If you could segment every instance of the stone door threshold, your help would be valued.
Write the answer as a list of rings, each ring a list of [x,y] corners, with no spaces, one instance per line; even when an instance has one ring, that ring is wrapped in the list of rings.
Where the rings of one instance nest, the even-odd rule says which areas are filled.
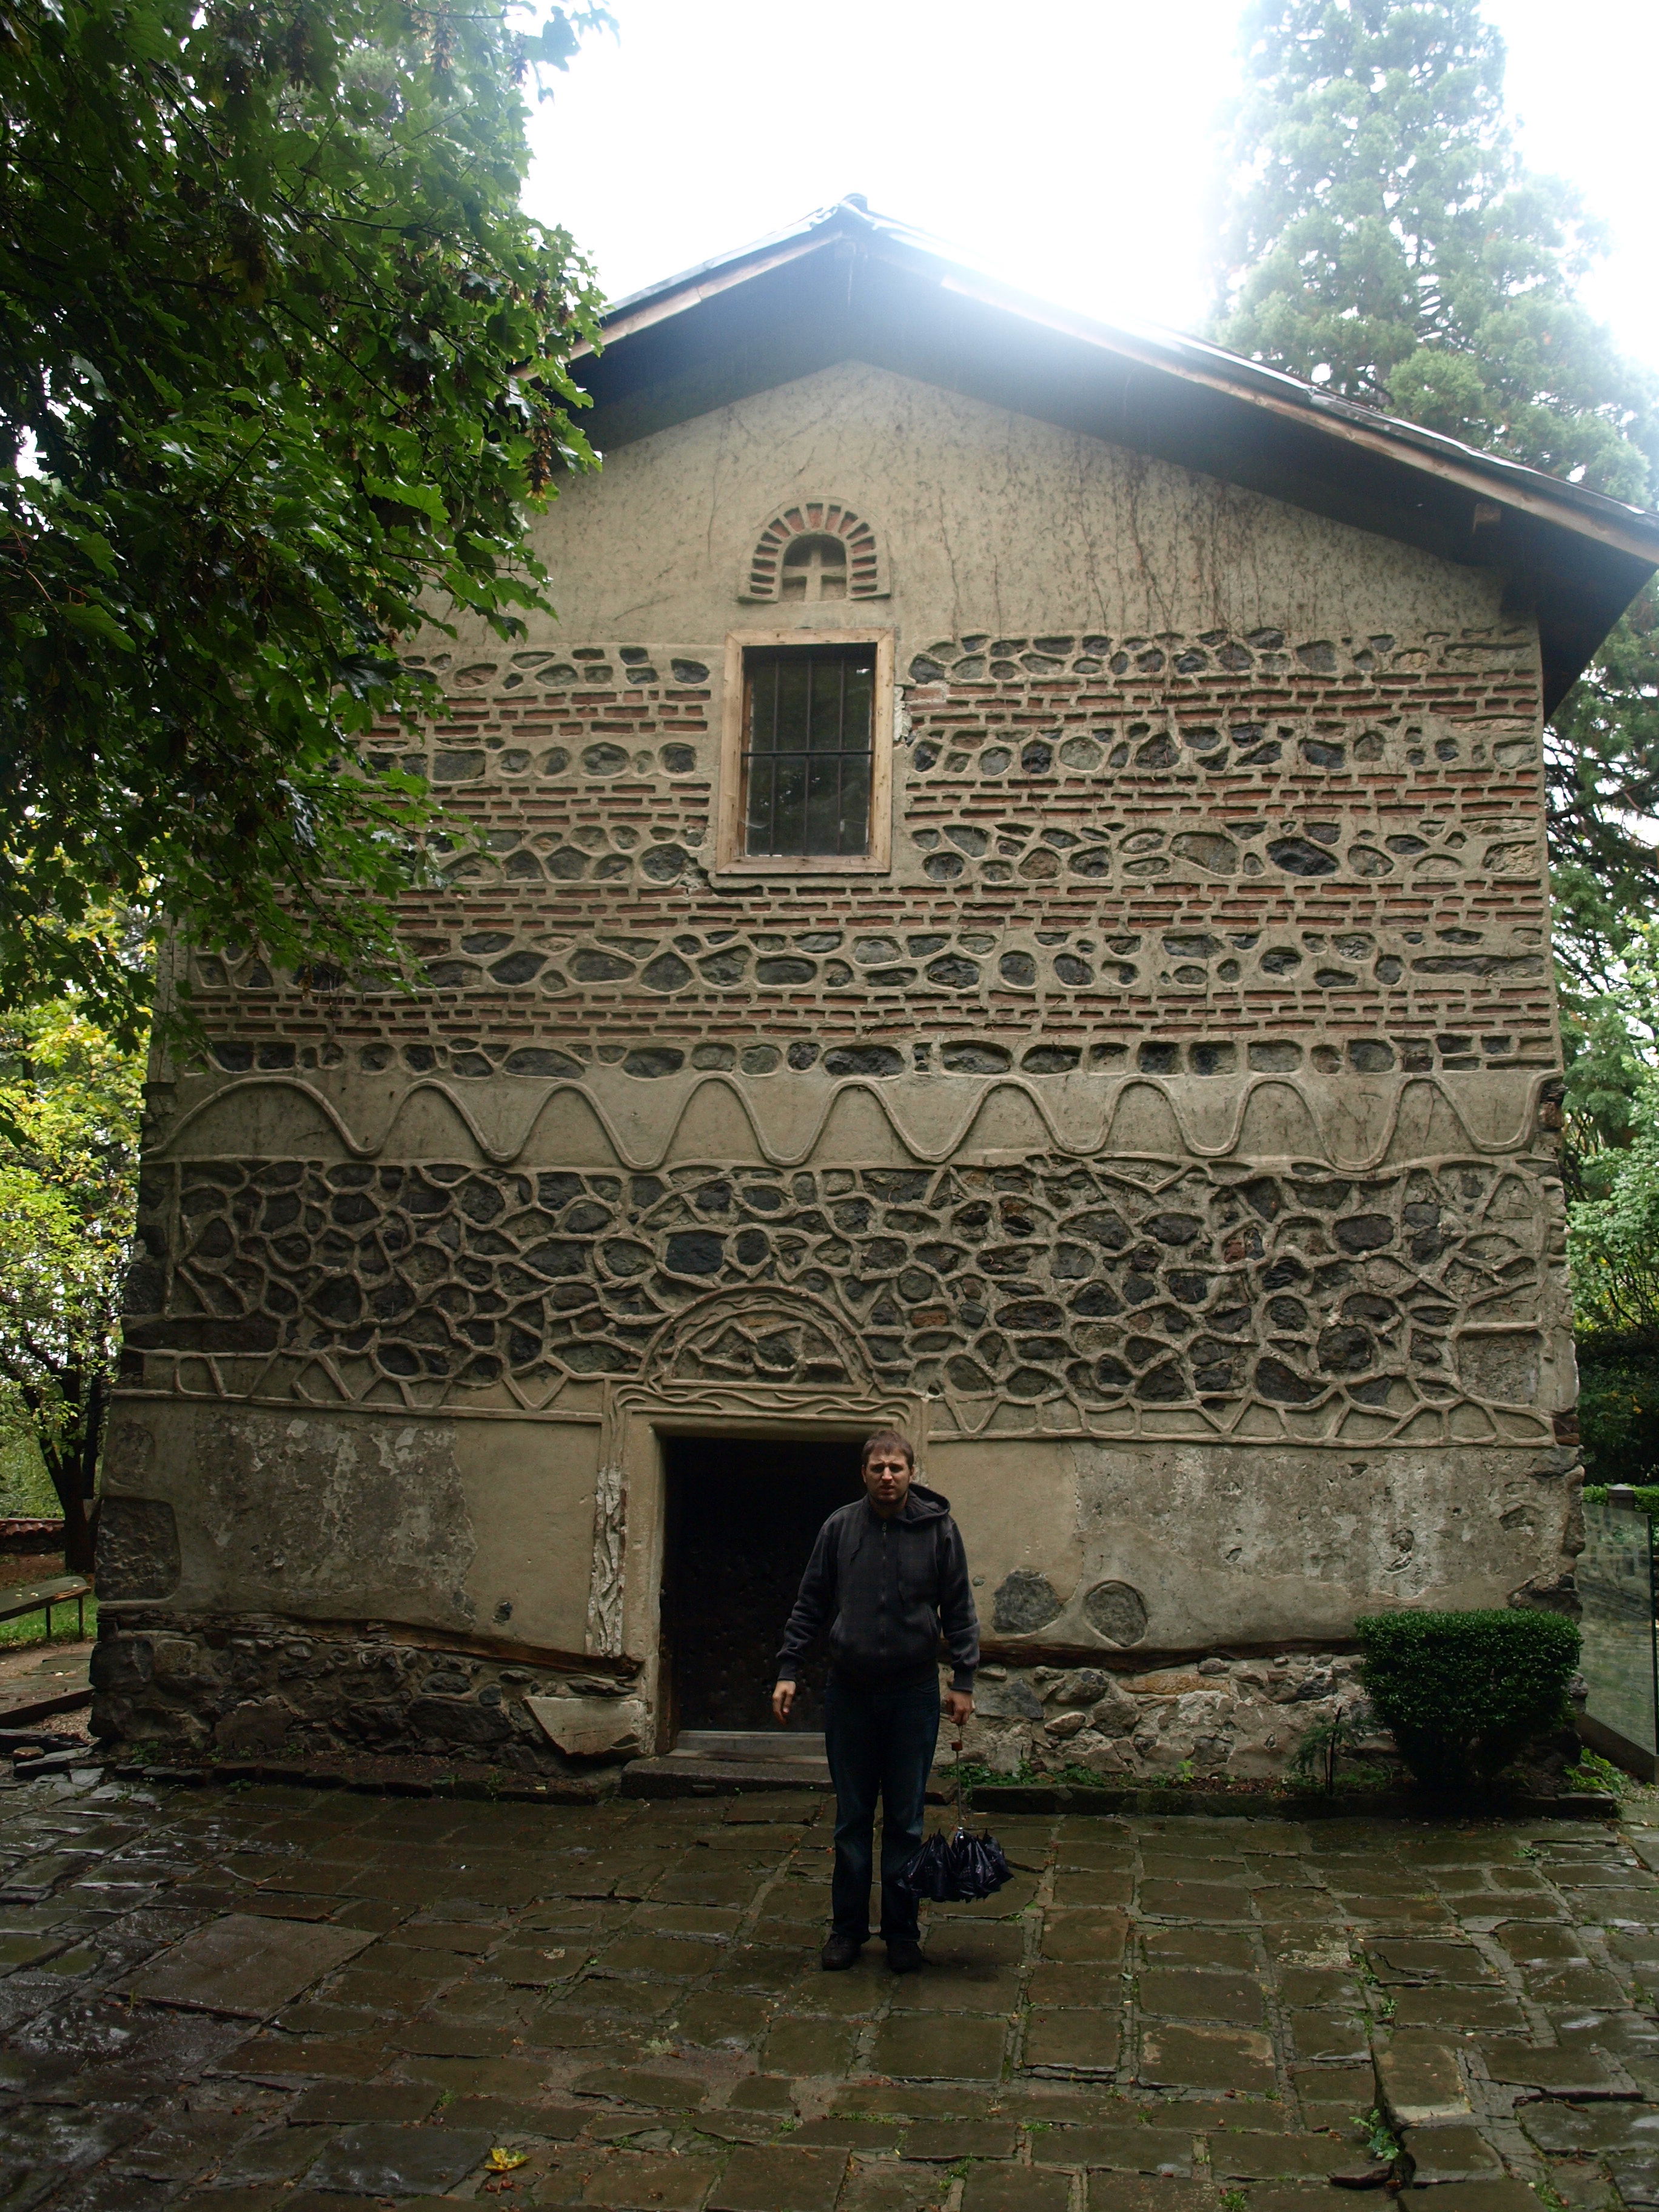
[[[830,1788],[827,1764],[809,1760],[716,1760],[670,1754],[634,1760],[621,1770],[620,1793],[623,1797],[667,1798],[696,1796],[726,1796],[802,1789],[827,1794]]]
[[[827,1791],[830,1786],[822,1733],[776,1730],[681,1730],[673,1750],[665,1754],[633,1760],[623,1770],[620,1789],[625,1797],[665,1797],[743,1794],[786,1789]]]
[[[825,1758],[825,1740],[822,1732],[781,1729],[765,1730],[702,1730],[681,1729],[669,1758],[741,1762],[820,1762]]]

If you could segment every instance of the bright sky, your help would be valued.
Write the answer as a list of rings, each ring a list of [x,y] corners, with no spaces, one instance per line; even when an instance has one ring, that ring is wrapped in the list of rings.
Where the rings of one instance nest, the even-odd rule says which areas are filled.
[[[863,191],[873,209],[939,234],[975,264],[1080,310],[1196,329],[1206,309],[1203,236],[1216,108],[1232,88],[1237,0],[1032,0],[1028,10],[971,0],[611,0],[621,35],[590,43],[538,118],[529,206],[566,226],[592,257],[612,298],[741,245],[850,191]],[[1613,232],[1611,254],[1584,294],[1627,352],[1659,370],[1659,255],[1654,251],[1652,88],[1659,79],[1659,7],[1643,0],[1486,0],[1510,46],[1509,98],[1528,160],[1574,182]]]

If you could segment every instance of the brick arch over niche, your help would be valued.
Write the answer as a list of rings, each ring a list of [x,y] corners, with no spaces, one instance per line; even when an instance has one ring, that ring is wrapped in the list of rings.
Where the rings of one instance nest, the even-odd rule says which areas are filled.
[[[843,501],[828,497],[812,497],[792,502],[776,510],[759,532],[739,586],[738,598],[750,602],[785,603],[794,599],[840,599],[866,600],[889,596],[885,550],[873,526]]]

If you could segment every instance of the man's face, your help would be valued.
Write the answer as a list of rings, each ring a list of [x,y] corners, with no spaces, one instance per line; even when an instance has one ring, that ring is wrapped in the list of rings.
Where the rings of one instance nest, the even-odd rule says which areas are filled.
[[[912,1480],[913,1469],[902,1453],[896,1448],[879,1447],[864,1464],[863,1480],[873,1510],[884,1517],[890,1517],[902,1510]]]

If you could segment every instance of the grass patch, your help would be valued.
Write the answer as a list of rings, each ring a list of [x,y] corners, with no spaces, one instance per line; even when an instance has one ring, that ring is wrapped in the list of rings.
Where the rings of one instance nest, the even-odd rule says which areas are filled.
[[[0,1651],[12,1651],[21,1649],[47,1647],[44,1612],[38,1612],[0,1624]],[[76,1607],[73,1601],[54,1605],[51,1644],[72,1644],[81,1639],[82,1632],[77,1629]],[[97,1633],[97,1600],[89,1595],[85,1602],[85,1638],[89,1640]],[[52,1579],[51,1575],[42,1575],[41,1580]]]

